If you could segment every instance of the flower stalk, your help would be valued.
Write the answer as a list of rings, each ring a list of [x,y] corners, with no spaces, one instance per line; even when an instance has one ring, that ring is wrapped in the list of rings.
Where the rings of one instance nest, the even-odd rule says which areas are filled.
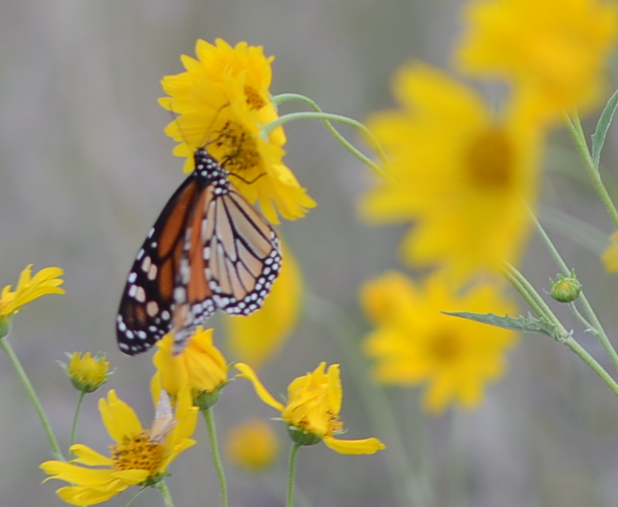
[[[34,388],[22,365],[14,351],[6,338],[0,339],[0,347],[6,354],[16,371],[18,376],[28,395],[37,413],[42,424],[52,450],[52,454],[59,460],[65,461],[65,459],[50,424]]]
[[[221,459],[217,440],[216,427],[212,410],[212,408],[202,410],[203,417],[207,426],[212,457],[219,481],[220,485],[221,499],[221,507],[228,507],[228,497],[227,484],[224,470]]]

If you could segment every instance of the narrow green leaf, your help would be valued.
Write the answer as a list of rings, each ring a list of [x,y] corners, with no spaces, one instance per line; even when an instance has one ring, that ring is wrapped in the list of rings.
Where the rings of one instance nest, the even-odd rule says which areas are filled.
[[[618,105],[618,89],[608,101],[600,117],[595,131],[592,137],[592,159],[598,172],[601,152],[609,129]]]
[[[544,334],[554,339],[558,339],[559,335],[554,325],[546,321],[534,317],[530,315],[526,316],[512,317],[508,315],[501,316],[491,313],[484,314],[471,312],[441,312],[452,316],[463,318],[481,323],[487,324],[506,329],[520,332]]]

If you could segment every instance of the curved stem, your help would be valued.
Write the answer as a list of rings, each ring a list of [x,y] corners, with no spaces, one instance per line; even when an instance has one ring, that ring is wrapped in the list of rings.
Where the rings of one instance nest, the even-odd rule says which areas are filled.
[[[609,338],[590,304],[582,290],[580,293],[578,300],[581,304],[585,313],[587,316],[595,335],[601,343],[618,372],[618,354],[611,343]],[[560,268],[565,276],[570,275],[570,270],[544,229],[540,223],[533,215],[533,219],[540,236],[557,264]]]
[[[362,162],[370,167],[381,176],[392,181],[392,177],[383,171],[384,170],[359,151],[333,127],[331,121],[335,121],[347,124],[361,131],[365,135],[380,159],[382,164],[386,166],[388,162],[388,158],[378,140],[368,128],[360,122],[343,116],[325,113],[321,109],[315,102],[308,98],[298,94],[282,94],[272,98],[276,105],[295,100],[309,105],[315,112],[303,112],[284,115],[264,127],[266,132],[270,132],[275,128],[288,122],[298,119],[321,119],[329,132],[351,153]]]
[[[576,114],[571,117],[567,116],[566,121],[569,132],[578,151],[584,163],[584,167],[593,184],[593,185],[615,226],[618,230],[618,211],[614,205],[602,181],[599,171],[594,162],[590,153],[583,131],[579,122],[579,118]]]
[[[29,379],[24,369],[9,343],[7,337],[0,339],[0,347],[6,354],[13,365],[40,419],[55,457],[60,460],[65,461],[64,457],[48,420],[32,384]]]
[[[584,361],[606,384],[611,390],[618,398],[618,384],[596,360],[575,340],[571,337],[568,337],[563,343],[568,347]]]
[[[296,443],[294,443],[291,449],[289,461],[288,485],[287,494],[286,507],[293,507],[294,487],[294,483],[296,463],[297,455],[300,445]]]
[[[174,504],[168,487],[164,480],[160,480],[156,485],[156,486],[159,490],[164,500],[165,506],[168,507],[174,507]]]
[[[228,495],[226,479],[224,470],[219,452],[214,418],[211,407],[208,409],[203,409],[202,411],[208,430],[211,452],[214,465],[219,479],[221,495],[221,507],[228,507]]]
[[[70,448],[74,445],[76,440],[77,426],[82,404],[86,394],[84,391],[80,391],[80,395],[77,404],[72,425],[70,437]],[[74,458],[75,456],[73,452],[70,453],[70,458]]]

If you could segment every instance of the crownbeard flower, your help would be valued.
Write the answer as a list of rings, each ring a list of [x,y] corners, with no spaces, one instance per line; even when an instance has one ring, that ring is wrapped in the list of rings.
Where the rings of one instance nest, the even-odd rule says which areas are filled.
[[[537,157],[540,134],[538,126],[516,110],[507,109],[502,117],[496,117],[475,91],[450,78],[439,70],[417,63],[402,67],[394,82],[394,91],[404,110],[378,113],[368,120],[368,125],[385,148],[391,160],[388,170],[394,181],[381,181],[361,202],[361,212],[371,222],[416,221],[415,230],[407,235],[402,246],[403,258],[412,265],[440,265],[448,269],[456,280],[462,281],[480,270],[501,268],[504,259],[516,264],[529,230],[529,214],[523,201],[533,205],[536,199],[538,174]]]
[[[279,449],[278,441],[276,436],[270,425],[261,419],[254,418],[231,429],[226,439],[226,451],[231,462],[240,467],[246,470],[256,472],[264,470],[273,464],[277,457]]]
[[[282,419],[287,423],[289,432],[295,443],[303,445],[311,445],[322,441],[330,448],[341,454],[372,454],[385,448],[384,444],[376,438],[357,440],[341,440],[334,437],[342,432],[343,424],[339,419],[342,401],[342,392],[339,365],[331,365],[326,371],[326,363],[322,362],[315,370],[292,381],[288,388],[288,400],[286,406],[279,402],[267,391],[252,368],[244,363],[237,363],[236,368],[241,372],[238,376],[246,378],[252,382],[258,396],[263,402],[281,412]]]
[[[11,285],[5,286],[0,293],[0,328],[5,328],[13,315],[18,312],[20,307],[44,295],[51,294],[63,294],[66,292],[58,286],[64,282],[59,277],[63,275],[63,270],[56,267],[51,267],[43,269],[37,273],[32,278],[31,273],[32,264],[30,264],[22,271],[15,291],[11,291]],[[0,338],[6,334],[0,334]]]
[[[109,372],[109,363],[104,355],[98,353],[93,357],[90,351],[84,354],[80,352],[75,352],[72,354],[67,354],[70,360],[68,365],[59,361],[60,366],[62,367],[76,389],[85,393],[91,393],[95,391],[106,382],[111,372]]]
[[[296,325],[300,311],[302,291],[303,287],[300,269],[286,243],[281,241],[282,255],[285,261],[281,266],[281,271],[261,309],[248,316],[227,316],[225,320],[229,341],[230,349],[235,355],[235,359],[250,363],[257,368],[277,353]]]
[[[475,0],[468,3],[465,14],[467,25],[457,55],[457,61],[461,69],[473,76],[508,78],[513,84],[515,93],[527,97],[528,102],[534,104],[541,117],[550,120],[574,108],[589,109],[597,104],[602,97],[606,84],[603,74],[609,54],[614,49],[618,32],[618,6],[613,2],[594,0],[511,0],[507,1]]]
[[[41,465],[42,471],[52,476],[45,480],[60,479],[73,485],[60,488],[57,492],[58,496],[67,503],[83,506],[96,504],[107,500],[131,486],[152,486],[167,474],[166,470],[171,462],[183,451],[196,443],[190,437],[196,428],[198,408],[192,406],[190,389],[186,388],[178,393],[174,414],[170,405],[170,401],[164,391],[158,393],[155,419],[151,429],[143,429],[136,414],[130,406],[118,398],[114,390],[109,391],[107,399],[103,398],[99,401],[99,408],[103,422],[109,434],[117,444],[110,446],[111,456],[107,457],[82,444],[72,445],[70,450],[78,457],[70,462],[56,461],[47,461]]]
[[[501,376],[505,368],[504,354],[516,341],[516,334],[510,331],[447,315],[442,311],[468,311],[481,313],[514,314],[515,310],[511,303],[503,298],[498,287],[488,282],[480,283],[463,292],[456,292],[442,272],[429,277],[420,287],[400,273],[391,272],[378,279],[367,282],[361,290],[361,301],[367,313],[377,328],[369,334],[364,343],[364,352],[375,361],[372,374],[378,383],[409,386],[425,383],[424,404],[426,410],[432,413],[442,412],[448,404],[456,402],[467,408],[475,407],[482,401],[484,384]],[[398,303],[387,312],[376,313],[376,308],[385,308],[396,299]]]
[[[221,390],[227,383],[228,366],[225,359],[221,352],[214,346],[212,337],[213,329],[204,330],[200,325],[196,331],[187,341],[186,345],[178,354],[174,355],[173,348],[173,334],[169,333],[156,343],[158,349],[153,357],[153,363],[157,369],[151,383],[151,388],[153,395],[163,388],[174,400],[184,388],[190,388],[195,403],[202,408],[209,408],[217,401]]]
[[[274,57],[265,57],[262,47],[250,46],[245,42],[239,42],[234,49],[223,40],[217,39],[214,46],[200,39],[195,47],[198,60],[183,55],[181,59],[187,72],[163,78],[162,84],[164,91],[171,96],[159,99],[161,106],[179,116],[167,126],[165,133],[180,143],[174,150],[174,154],[186,158],[184,172],[191,172],[194,167],[193,155],[197,148],[204,146],[230,173],[230,180],[252,204],[258,201],[265,217],[273,223],[279,223],[277,213],[290,220],[302,217],[316,204],[299,184],[291,170],[282,161],[286,139],[283,127],[277,127],[266,136],[262,127],[278,118],[276,109],[270,98],[269,89],[272,75],[271,66]]]

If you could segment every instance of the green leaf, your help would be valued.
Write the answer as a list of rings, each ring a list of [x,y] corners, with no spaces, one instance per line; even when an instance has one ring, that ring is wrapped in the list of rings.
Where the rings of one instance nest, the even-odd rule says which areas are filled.
[[[592,158],[597,171],[599,167],[601,151],[603,147],[606,137],[618,105],[618,89],[608,101],[600,117],[595,131],[592,137]]]
[[[533,333],[544,334],[554,339],[558,340],[560,336],[554,325],[544,320],[536,318],[529,314],[528,316],[511,317],[510,315],[501,316],[491,313],[484,314],[471,312],[441,312],[445,314],[470,320],[510,330],[527,333]]]

